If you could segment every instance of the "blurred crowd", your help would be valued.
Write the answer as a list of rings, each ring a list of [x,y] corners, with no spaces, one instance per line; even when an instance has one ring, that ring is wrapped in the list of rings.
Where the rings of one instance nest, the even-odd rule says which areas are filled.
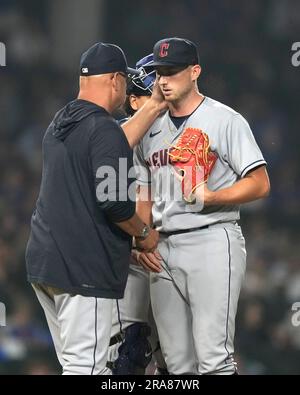
[[[291,65],[291,44],[300,40],[300,4],[298,0],[255,0],[246,3],[233,0],[222,2],[215,0],[188,1],[171,0],[134,3],[112,0],[106,3],[106,41],[118,44],[126,51],[131,64],[149,52],[158,39],[175,35],[189,38],[199,45],[203,74],[200,80],[201,92],[234,108],[246,117],[267,160],[272,189],[271,195],[267,200],[247,205],[242,211],[242,224],[248,248],[248,267],[237,318],[236,349],[241,374],[300,374],[300,328],[291,324],[292,304],[300,301],[300,278],[299,207],[300,187],[298,183],[300,168],[298,128],[300,124],[299,99],[300,69]],[[8,66],[0,68],[0,299],[7,306],[7,326],[0,329],[0,374],[58,374],[59,370],[44,317],[30,286],[26,281],[24,255],[29,232],[30,217],[37,197],[41,173],[41,141],[46,128],[56,111],[76,95],[76,77],[58,69],[51,63],[51,39],[47,26],[46,2],[28,1],[26,9],[19,6],[18,1],[0,1],[0,41],[4,42],[9,50],[10,60]]]

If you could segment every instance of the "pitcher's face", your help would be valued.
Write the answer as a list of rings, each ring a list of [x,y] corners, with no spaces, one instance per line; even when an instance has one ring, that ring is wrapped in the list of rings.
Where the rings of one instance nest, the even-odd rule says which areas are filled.
[[[198,77],[200,73],[200,65],[194,66],[186,66],[180,67],[176,66],[157,66],[156,69],[158,82],[166,101],[171,102],[177,102],[186,96],[187,96],[190,91],[194,89],[194,82]]]

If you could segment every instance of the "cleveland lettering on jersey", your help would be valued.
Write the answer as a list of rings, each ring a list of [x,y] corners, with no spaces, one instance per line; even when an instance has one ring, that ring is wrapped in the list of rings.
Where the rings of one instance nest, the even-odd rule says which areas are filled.
[[[165,149],[154,152],[148,159],[145,160],[149,168],[159,168],[166,165],[170,164],[170,158],[168,154],[169,149]]]

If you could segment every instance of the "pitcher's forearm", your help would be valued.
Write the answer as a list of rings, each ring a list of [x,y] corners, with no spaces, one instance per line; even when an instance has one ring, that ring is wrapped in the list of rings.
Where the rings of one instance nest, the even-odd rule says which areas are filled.
[[[261,167],[250,174],[244,178],[240,180],[230,187],[219,190],[214,192],[208,191],[207,195],[207,199],[205,199],[205,205],[237,205],[250,202],[268,196],[270,189],[270,185],[268,176],[266,172],[265,167]]]

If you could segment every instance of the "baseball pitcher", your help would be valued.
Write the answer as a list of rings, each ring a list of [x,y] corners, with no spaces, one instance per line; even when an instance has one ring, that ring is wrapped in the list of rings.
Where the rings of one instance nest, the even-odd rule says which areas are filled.
[[[157,119],[138,146],[135,156],[138,183],[140,187],[140,198],[137,203],[137,210],[143,221],[154,226],[161,233],[158,248],[154,253],[140,253],[138,262],[151,272],[150,279],[151,302],[163,354],[170,374],[214,374],[229,375],[237,373],[234,352],[235,319],[241,286],[245,274],[246,262],[245,241],[238,222],[240,205],[267,196],[270,188],[265,161],[247,122],[239,113],[215,100],[201,94],[196,84],[201,72],[197,48],[191,41],[180,38],[169,38],[158,41],[154,47],[154,63],[160,88],[170,109]]]

